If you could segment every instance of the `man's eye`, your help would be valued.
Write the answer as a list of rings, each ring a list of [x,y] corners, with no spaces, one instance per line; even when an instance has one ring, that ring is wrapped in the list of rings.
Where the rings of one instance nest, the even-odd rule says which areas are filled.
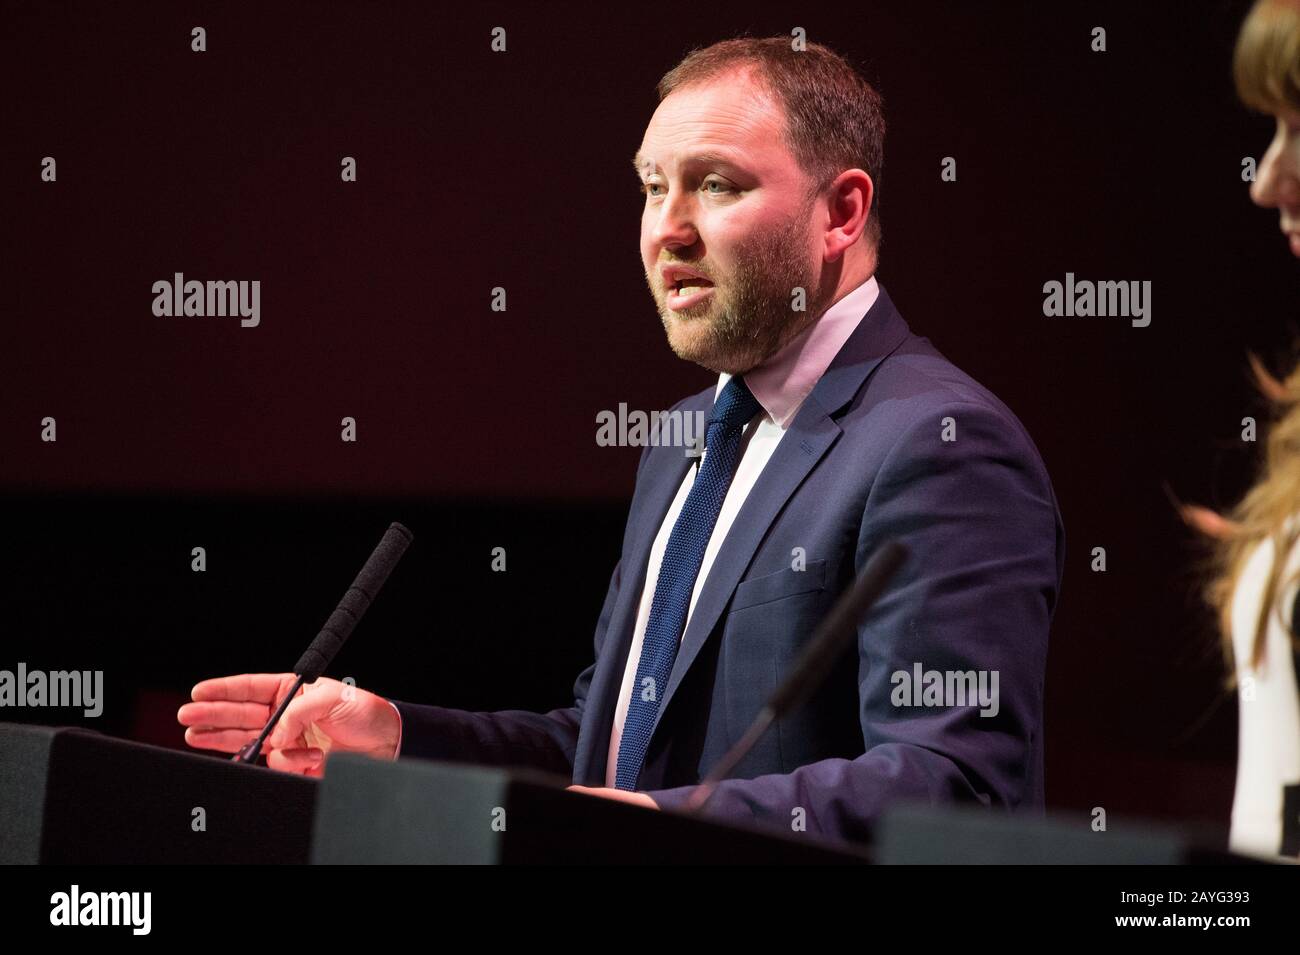
[[[719,195],[735,191],[731,186],[720,180],[706,180],[702,185],[710,194]],[[658,197],[660,193],[652,191],[662,188],[660,183],[647,183],[643,182],[638,189],[642,194],[653,197]],[[709,189],[709,187],[716,185],[717,189]]]

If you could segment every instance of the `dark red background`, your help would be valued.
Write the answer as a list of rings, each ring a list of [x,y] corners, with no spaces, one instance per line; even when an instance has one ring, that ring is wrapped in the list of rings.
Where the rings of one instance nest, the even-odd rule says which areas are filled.
[[[1242,416],[1263,412],[1244,373],[1248,347],[1283,371],[1292,362],[1299,271],[1277,231],[1276,215],[1249,204],[1240,160],[1263,154],[1272,124],[1236,104],[1229,71],[1232,40],[1248,2],[1194,4],[877,4],[809,9],[734,3],[599,9],[589,4],[446,6],[430,4],[5,4],[2,42],[5,308],[0,341],[0,481],[10,528],[0,545],[14,622],[0,666],[106,666],[112,703],[99,728],[179,744],[170,709],[202,675],[290,665],[390,519],[407,521],[419,540],[340,664],[383,693],[477,708],[561,705],[590,652],[590,634],[618,544],[639,450],[598,447],[594,416],[605,408],[663,409],[713,378],[670,353],[643,278],[637,245],[640,199],[629,163],[655,104],[653,85],[689,48],[739,33],[786,34],[794,24],[855,60],[884,93],[889,124],[881,198],[885,243],[879,276],[910,324],[1009,403],[1036,438],[1060,495],[1070,553],[1048,675],[1048,795],[1056,808],[1207,820],[1226,828],[1235,752],[1235,699],[1222,693],[1212,620],[1198,606],[1200,548],[1176,518],[1166,493],[1223,506],[1245,488],[1256,448],[1238,440]],[[243,329],[237,319],[153,317],[151,285],[178,270],[189,278],[262,280],[261,327]],[[1043,317],[1042,284],[1078,278],[1153,281],[1153,323]],[[487,572],[488,548],[515,546],[509,582]],[[206,577],[189,573],[190,546],[216,547]],[[43,416],[58,418],[58,444],[38,441]],[[338,440],[343,415],[358,419],[358,444]],[[341,157],[357,157],[359,182],[339,181]],[[40,182],[40,159],[58,159],[58,183]],[[207,27],[208,52],[190,52],[192,26]],[[492,27],[507,28],[508,53],[489,51]],[[1091,27],[1107,28],[1108,52],[1090,52]],[[1108,572],[1089,571],[1092,547],[1107,548]],[[489,310],[491,288],[507,288],[508,312]],[[958,182],[940,181],[942,157],[957,158]]]

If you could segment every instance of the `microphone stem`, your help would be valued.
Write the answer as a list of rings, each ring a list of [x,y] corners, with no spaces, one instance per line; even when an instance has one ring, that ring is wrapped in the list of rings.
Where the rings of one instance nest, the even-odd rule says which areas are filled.
[[[232,761],[238,761],[246,763],[254,763],[259,756],[262,746],[298,691],[304,685],[305,675],[298,675],[296,682],[281,702],[278,708],[256,739],[246,744],[232,757]]]

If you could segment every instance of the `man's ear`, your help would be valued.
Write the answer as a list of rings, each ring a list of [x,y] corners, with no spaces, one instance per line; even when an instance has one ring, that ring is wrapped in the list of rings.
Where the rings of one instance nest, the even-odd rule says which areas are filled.
[[[823,193],[827,202],[829,218],[825,239],[825,253],[828,260],[835,260],[862,238],[869,220],[874,194],[874,184],[870,176],[862,169],[855,168],[841,172]]]

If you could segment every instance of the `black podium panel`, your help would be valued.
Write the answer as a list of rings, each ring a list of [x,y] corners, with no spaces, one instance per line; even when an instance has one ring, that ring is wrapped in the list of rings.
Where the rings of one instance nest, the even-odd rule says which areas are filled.
[[[1014,815],[973,807],[930,807],[900,806],[886,812],[876,828],[875,861],[884,864],[963,864],[1100,865],[1259,864],[1259,860],[1236,855],[1192,837],[1185,832],[1154,825],[1138,826],[1129,821],[1107,827],[1107,831],[1093,831],[1086,818],[1066,821],[1060,817]]]
[[[543,774],[418,760],[388,763],[342,754],[331,758],[317,800],[313,863],[615,864],[802,864],[864,864],[867,856],[830,847],[814,838],[727,826],[673,812],[662,812],[566,791],[567,780]]]
[[[83,729],[0,724],[0,863],[95,864],[132,863],[304,863],[309,858],[311,822],[318,781],[213,757],[176,751],[113,738]],[[203,809],[206,831],[194,831],[195,809]]]

